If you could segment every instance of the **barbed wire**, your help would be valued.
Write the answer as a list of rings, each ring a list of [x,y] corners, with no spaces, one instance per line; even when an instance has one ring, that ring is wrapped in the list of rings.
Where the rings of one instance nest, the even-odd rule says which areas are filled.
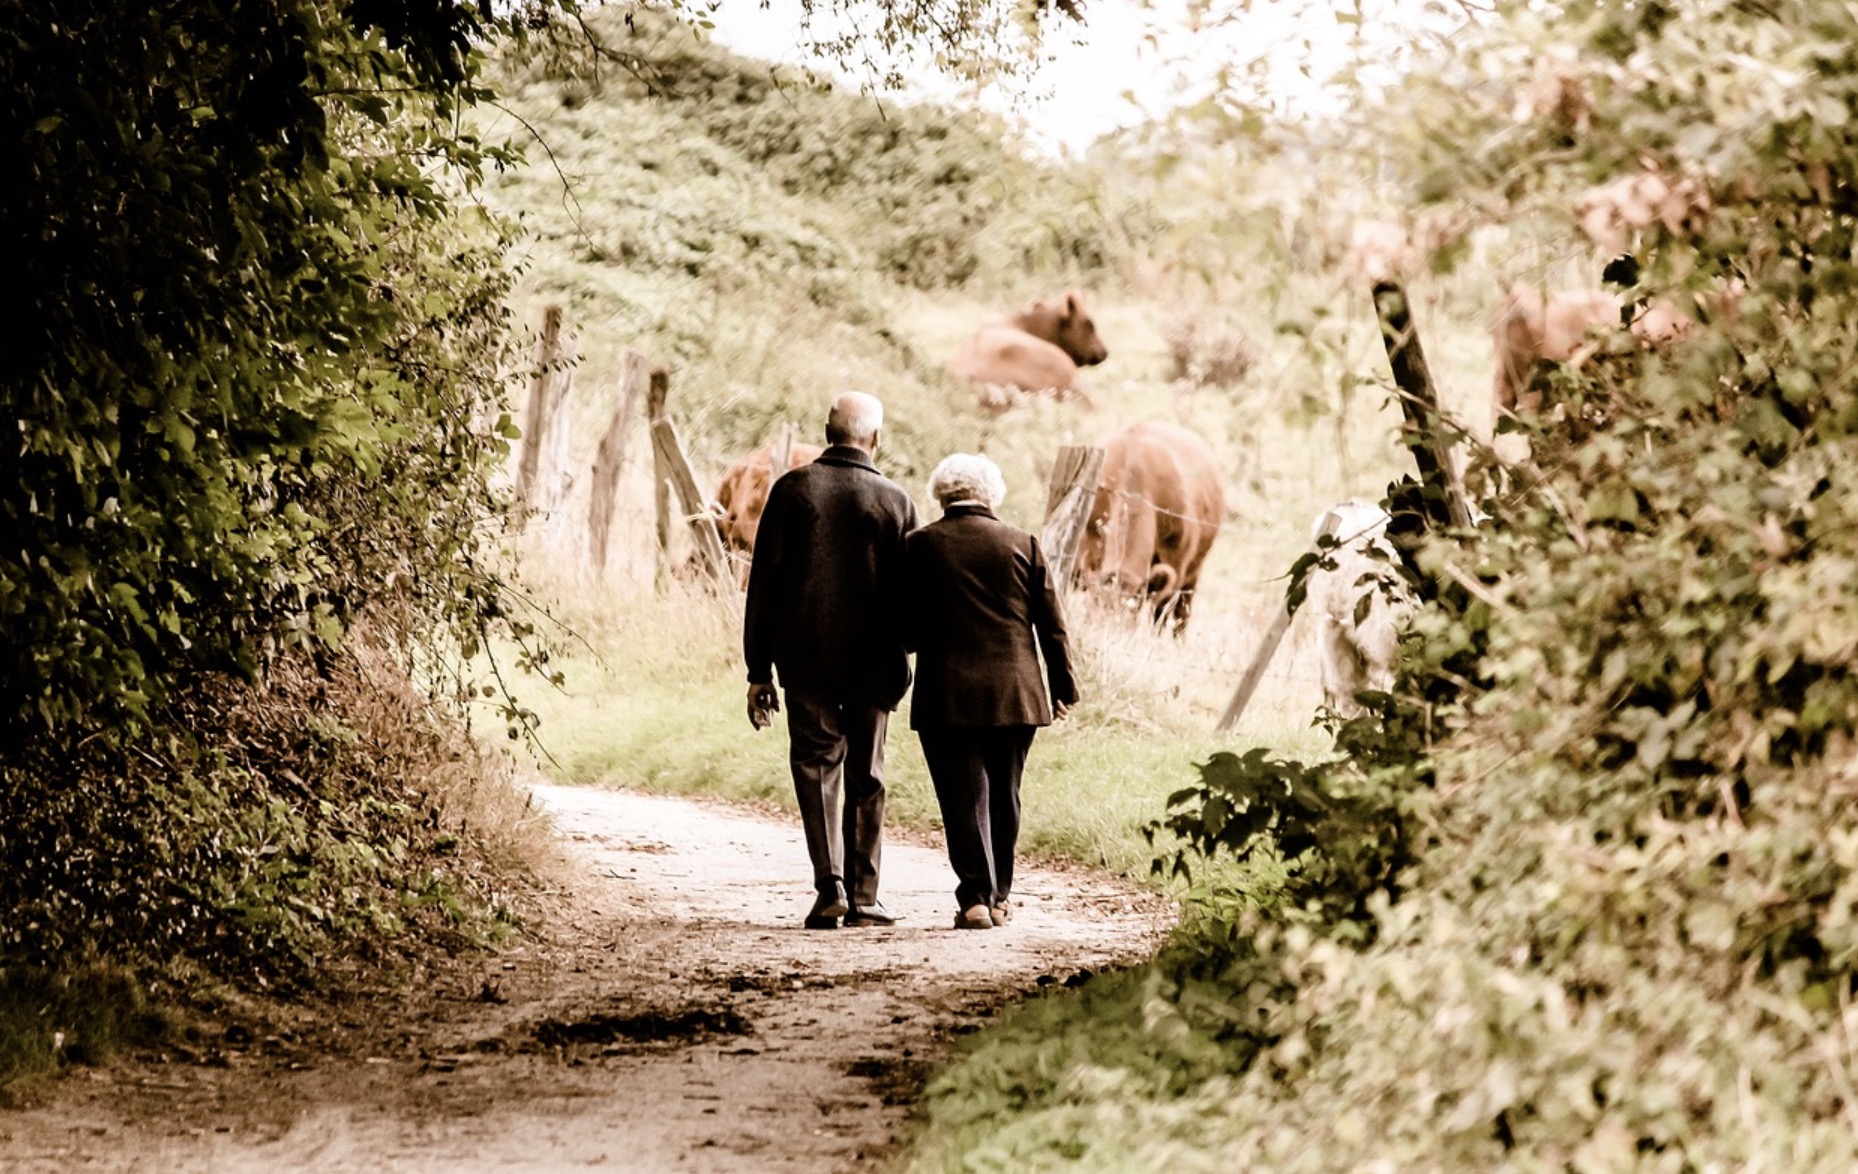
[[[1123,489],[1113,493],[1127,501],[1139,502],[1149,507],[1153,512],[1182,520],[1202,521],[1198,516],[1171,509],[1161,505],[1153,499],[1133,490]],[[1379,522],[1365,527],[1344,539],[1338,539],[1337,545],[1345,545],[1381,527]],[[1360,499],[1350,499],[1325,509],[1324,513],[1341,505],[1356,503],[1372,506],[1372,503],[1361,502]],[[1230,512],[1227,517],[1221,519],[1219,524],[1222,529],[1231,518]]]

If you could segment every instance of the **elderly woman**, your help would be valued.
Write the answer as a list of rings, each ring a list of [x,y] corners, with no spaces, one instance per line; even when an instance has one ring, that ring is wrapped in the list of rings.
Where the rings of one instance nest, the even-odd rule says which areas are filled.
[[[986,929],[1008,921],[1020,816],[1020,775],[1037,728],[1063,716],[1077,701],[1060,601],[1035,537],[996,518],[993,511],[1006,494],[999,467],[983,456],[955,453],[941,462],[930,477],[929,490],[944,512],[939,520],[907,536],[904,555],[905,637],[918,658],[910,724],[920,739],[943,817],[948,854],[957,878],[958,928]]]

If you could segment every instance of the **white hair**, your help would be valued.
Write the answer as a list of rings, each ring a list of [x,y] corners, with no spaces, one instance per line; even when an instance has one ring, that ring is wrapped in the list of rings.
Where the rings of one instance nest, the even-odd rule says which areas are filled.
[[[983,455],[956,453],[943,459],[932,472],[928,486],[931,496],[944,507],[963,501],[977,501],[991,508],[997,507],[1006,496],[1006,486],[1000,470],[994,462]]]
[[[881,401],[866,392],[847,391],[837,395],[830,408],[827,424],[827,440],[834,444],[867,444],[876,438],[883,425],[884,410]]]

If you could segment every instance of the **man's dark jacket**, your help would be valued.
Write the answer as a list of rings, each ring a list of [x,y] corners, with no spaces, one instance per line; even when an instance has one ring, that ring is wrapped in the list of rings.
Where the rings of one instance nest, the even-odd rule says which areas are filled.
[[[1050,724],[1052,717],[1045,685],[1049,679],[1050,701],[1070,705],[1078,701],[1061,606],[1037,540],[978,504],[950,506],[942,519],[908,536],[904,564],[906,637],[918,657],[910,723],[914,729]],[[1042,652],[1047,672],[1039,671]]]
[[[812,463],[783,474],[773,483],[758,527],[747,592],[743,642],[750,683],[770,683],[777,668],[782,688],[828,693],[843,702],[862,702],[893,710],[909,687],[910,670],[898,623],[899,581],[905,536],[918,524],[914,504],[902,489],[879,473],[868,454],[855,446],[833,445]]]

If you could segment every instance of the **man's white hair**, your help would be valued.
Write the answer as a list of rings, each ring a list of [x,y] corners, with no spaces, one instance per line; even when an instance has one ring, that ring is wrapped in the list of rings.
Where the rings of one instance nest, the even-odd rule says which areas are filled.
[[[962,501],[977,501],[993,509],[1005,499],[1006,487],[1003,476],[998,466],[984,455],[954,453],[945,458],[936,466],[929,480],[929,493],[943,507]]]
[[[826,430],[829,443],[838,444],[853,443],[867,445],[876,438],[883,425],[884,411],[882,403],[875,396],[859,391],[846,391],[836,396],[830,407]]]

